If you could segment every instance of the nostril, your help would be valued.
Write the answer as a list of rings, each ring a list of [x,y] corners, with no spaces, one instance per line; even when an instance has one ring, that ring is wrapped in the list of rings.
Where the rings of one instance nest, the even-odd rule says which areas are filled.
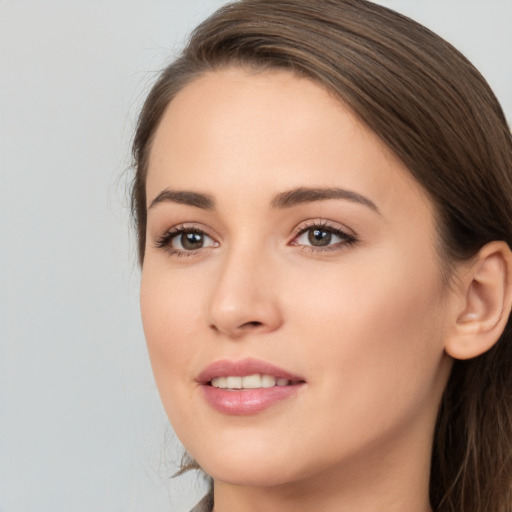
[[[263,325],[262,322],[256,321],[250,321],[252,322],[247,322],[240,327],[242,327],[246,326],[251,327],[258,327]]]
[[[250,321],[238,325],[233,326],[233,328],[223,328],[219,326],[214,323],[210,324],[208,327],[217,333],[231,333],[229,334],[237,338],[245,332],[251,331],[254,329],[259,329],[265,326],[264,322],[256,321]]]

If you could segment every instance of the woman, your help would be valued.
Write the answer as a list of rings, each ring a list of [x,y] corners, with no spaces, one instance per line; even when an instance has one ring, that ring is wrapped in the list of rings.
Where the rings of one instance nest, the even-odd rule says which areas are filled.
[[[510,511],[512,474],[511,340],[512,266],[512,141],[501,108],[481,75],[450,45],[411,20],[364,0],[244,0],[224,7],[196,29],[182,55],[161,74],[142,110],[133,147],[136,169],[132,198],[139,242],[142,317],[155,378],[170,421],[191,457],[182,468],[199,467],[212,477],[212,491],[195,510],[236,511]]]

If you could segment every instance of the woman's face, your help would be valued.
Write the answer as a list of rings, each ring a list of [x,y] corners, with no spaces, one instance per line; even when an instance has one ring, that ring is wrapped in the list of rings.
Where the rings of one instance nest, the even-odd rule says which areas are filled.
[[[250,72],[238,68],[207,73],[183,89],[170,104],[157,131],[151,151],[147,181],[148,224],[141,290],[142,317],[155,379],[171,424],[188,451],[215,480],[240,484],[269,485],[305,481],[328,471],[353,477],[377,471],[413,472],[414,460],[428,460],[437,407],[451,366],[442,349],[450,291],[442,279],[431,202],[400,161],[341,103],[317,84],[284,71]]]

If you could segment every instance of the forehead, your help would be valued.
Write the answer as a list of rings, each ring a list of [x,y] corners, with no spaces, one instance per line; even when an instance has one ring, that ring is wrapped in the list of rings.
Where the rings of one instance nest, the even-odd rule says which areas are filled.
[[[383,206],[405,192],[422,201],[426,201],[426,196],[401,162],[374,133],[353,114],[346,105],[315,82],[286,71],[255,71],[238,68],[228,68],[203,75],[185,87],[170,103],[156,132],[149,159],[147,191],[148,201],[166,187],[199,189],[226,197],[269,195],[277,191],[304,186],[340,186],[357,189],[374,196]]]

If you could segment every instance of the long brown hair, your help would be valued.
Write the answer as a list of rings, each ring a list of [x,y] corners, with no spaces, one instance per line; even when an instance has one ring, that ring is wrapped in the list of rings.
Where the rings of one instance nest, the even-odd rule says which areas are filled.
[[[282,68],[314,80],[336,95],[393,150],[427,192],[436,207],[440,244],[447,277],[452,263],[472,257],[487,241],[502,240],[512,247],[512,139],[500,105],[484,79],[465,57],[444,40],[410,19],[365,0],[243,0],[224,6],[195,30],[180,57],[163,71],[148,96],[141,113],[133,145],[133,153],[136,171],[132,191],[132,205],[138,236],[140,264],[143,264],[146,230],[146,179],[148,158],[153,137],[167,105],[184,86],[205,72],[228,66],[243,66],[257,69]],[[512,508],[512,326],[510,320],[499,342],[486,353],[472,360],[455,362],[441,405],[435,432],[431,471],[430,498],[433,509],[442,512],[510,512]]]

